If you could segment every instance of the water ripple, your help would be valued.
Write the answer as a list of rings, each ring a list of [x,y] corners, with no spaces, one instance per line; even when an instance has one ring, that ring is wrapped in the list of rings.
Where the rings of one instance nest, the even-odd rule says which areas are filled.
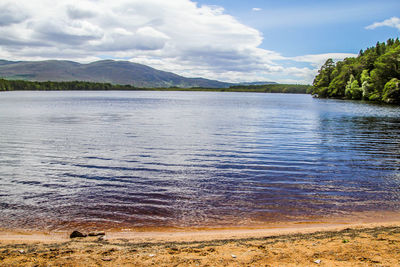
[[[400,210],[400,107],[373,105],[357,102],[313,99],[306,95],[259,94],[243,93],[143,92],[9,92],[0,95],[0,209],[0,228],[23,227],[53,229],[66,229],[77,223],[107,227],[244,225],[332,214],[347,214],[355,211]]]

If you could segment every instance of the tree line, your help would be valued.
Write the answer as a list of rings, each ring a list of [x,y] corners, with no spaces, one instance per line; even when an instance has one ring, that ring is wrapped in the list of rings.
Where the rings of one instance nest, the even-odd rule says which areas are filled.
[[[0,79],[0,91],[15,91],[30,90],[34,91],[41,90],[45,91],[68,90],[88,90],[86,91],[95,90],[137,90],[139,89],[131,85],[119,85],[107,83],[102,83],[81,81],[59,82],[48,81],[44,82],[31,81],[19,80],[12,80]]]
[[[306,93],[311,87],[308,85],[282,84],[275,84],[239,86],[232,86],[228,88],[206,88],[202,87],[186,88],[173,87],[165,88],[141,88],[130,85],[121,85],[115,84],[80,81],[59,82],[49,81],[43,82],[20,80],[14,80],[0,79],[0,91],[21,91],[25,90],[34,91],[40,91],[75,90],[89,91],[94,90],[146,90],[169,91],[216,91],[239,92],[249,92],[272,93]]]
[[[249,92],[254,92],[275,93],[281,93],[300,94],[304,94],[309,93],[311,87],[310,85],[290,84],[266,84],[262,85],[245,85],[231,86],[227,89],[224,90],[227,91],[239,91],[241,90]]]
[[[365,100],[376,101],[394,104],[400,104],[400,42],[398,38],[395,39],[388,39],[387,42],[378,43],[373,47],[367,48],[365,51],[361,50],[356,58],[347,58],[342,61],[335,62],[329,58],[320,69],[312,84],[312,94],[317,97],[324,98],[338,98],[358,100]]]

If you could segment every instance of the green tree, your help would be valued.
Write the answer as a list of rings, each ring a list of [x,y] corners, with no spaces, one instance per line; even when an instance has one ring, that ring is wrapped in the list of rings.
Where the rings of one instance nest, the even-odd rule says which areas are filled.
[[[319,71],[313,82],[313,87],[317,89],[312,93],[318,95],[321,97],[327,97],[328,87],[331,82],[332,78],[332,72],[333,72],[335,68],[335,64],[332,59],[328,59],[323,65]]]
[[[370,83],[371,78],[370,77],[367,69],[366,69],[362,71],[361,76],[361,80],[362,98],[368,100],[373,91],[373,88]]]
[[[394,78],[387,82],[384,87],[382,99],[384,102],[393,104],[396,103],[396,104],[400,103],[400,91],[399,80],[400,79]]]
[[[362,90],[359,86],[359,84],[357,80],[355,79],[354,75],[351,75],[349,80],[346,86],[345,94],[346,98],[356,100],[360,100],[362,97]]]
[[[376,46],[361,50],[359,54],[356,58],[347,58],[334,64],[333,61],[326,62],[319,71],[313,82],[312,93],[320,97],[329,97],[353,99],[360,99],[389,102],[397,102],[397,88],[392,80],[393,78],[400,79],[400,42],[398,38],[394,39],[390,39],[385,43],[377,42]]]

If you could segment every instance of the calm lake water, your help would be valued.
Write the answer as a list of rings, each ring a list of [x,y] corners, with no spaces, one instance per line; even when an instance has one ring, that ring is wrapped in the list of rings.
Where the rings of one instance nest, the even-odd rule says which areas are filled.
[[[107,227],[176,226],[181,227],[237,225],[248,225],[270,222],[303,219],[311,216],[344,215],[356,211],[400,211],[400,107],[378,105],[347,101],[314,99],[308,95],[198,92],[7,92],[0,94],[0,228],[66,229],[77,223]]]

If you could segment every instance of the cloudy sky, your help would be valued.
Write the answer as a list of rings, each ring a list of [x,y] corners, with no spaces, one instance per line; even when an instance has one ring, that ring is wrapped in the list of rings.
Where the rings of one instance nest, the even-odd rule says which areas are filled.
[[[196,2],[188,0],[56,0],[0,0],[0,59],[17,60],[65,59],[84,63],[104,59],[128,60],[189,77],[202,77],[232,82],[245,81],[270,81],[300,83],[311,83],[316,71],[327,58],[341,59],[348,56],[356,55],[361,48],[373,46],[376,42],[399,36],[400,30],[400,1],[340,0],[282,0],[278,1],[260,0],[200,0]]]

